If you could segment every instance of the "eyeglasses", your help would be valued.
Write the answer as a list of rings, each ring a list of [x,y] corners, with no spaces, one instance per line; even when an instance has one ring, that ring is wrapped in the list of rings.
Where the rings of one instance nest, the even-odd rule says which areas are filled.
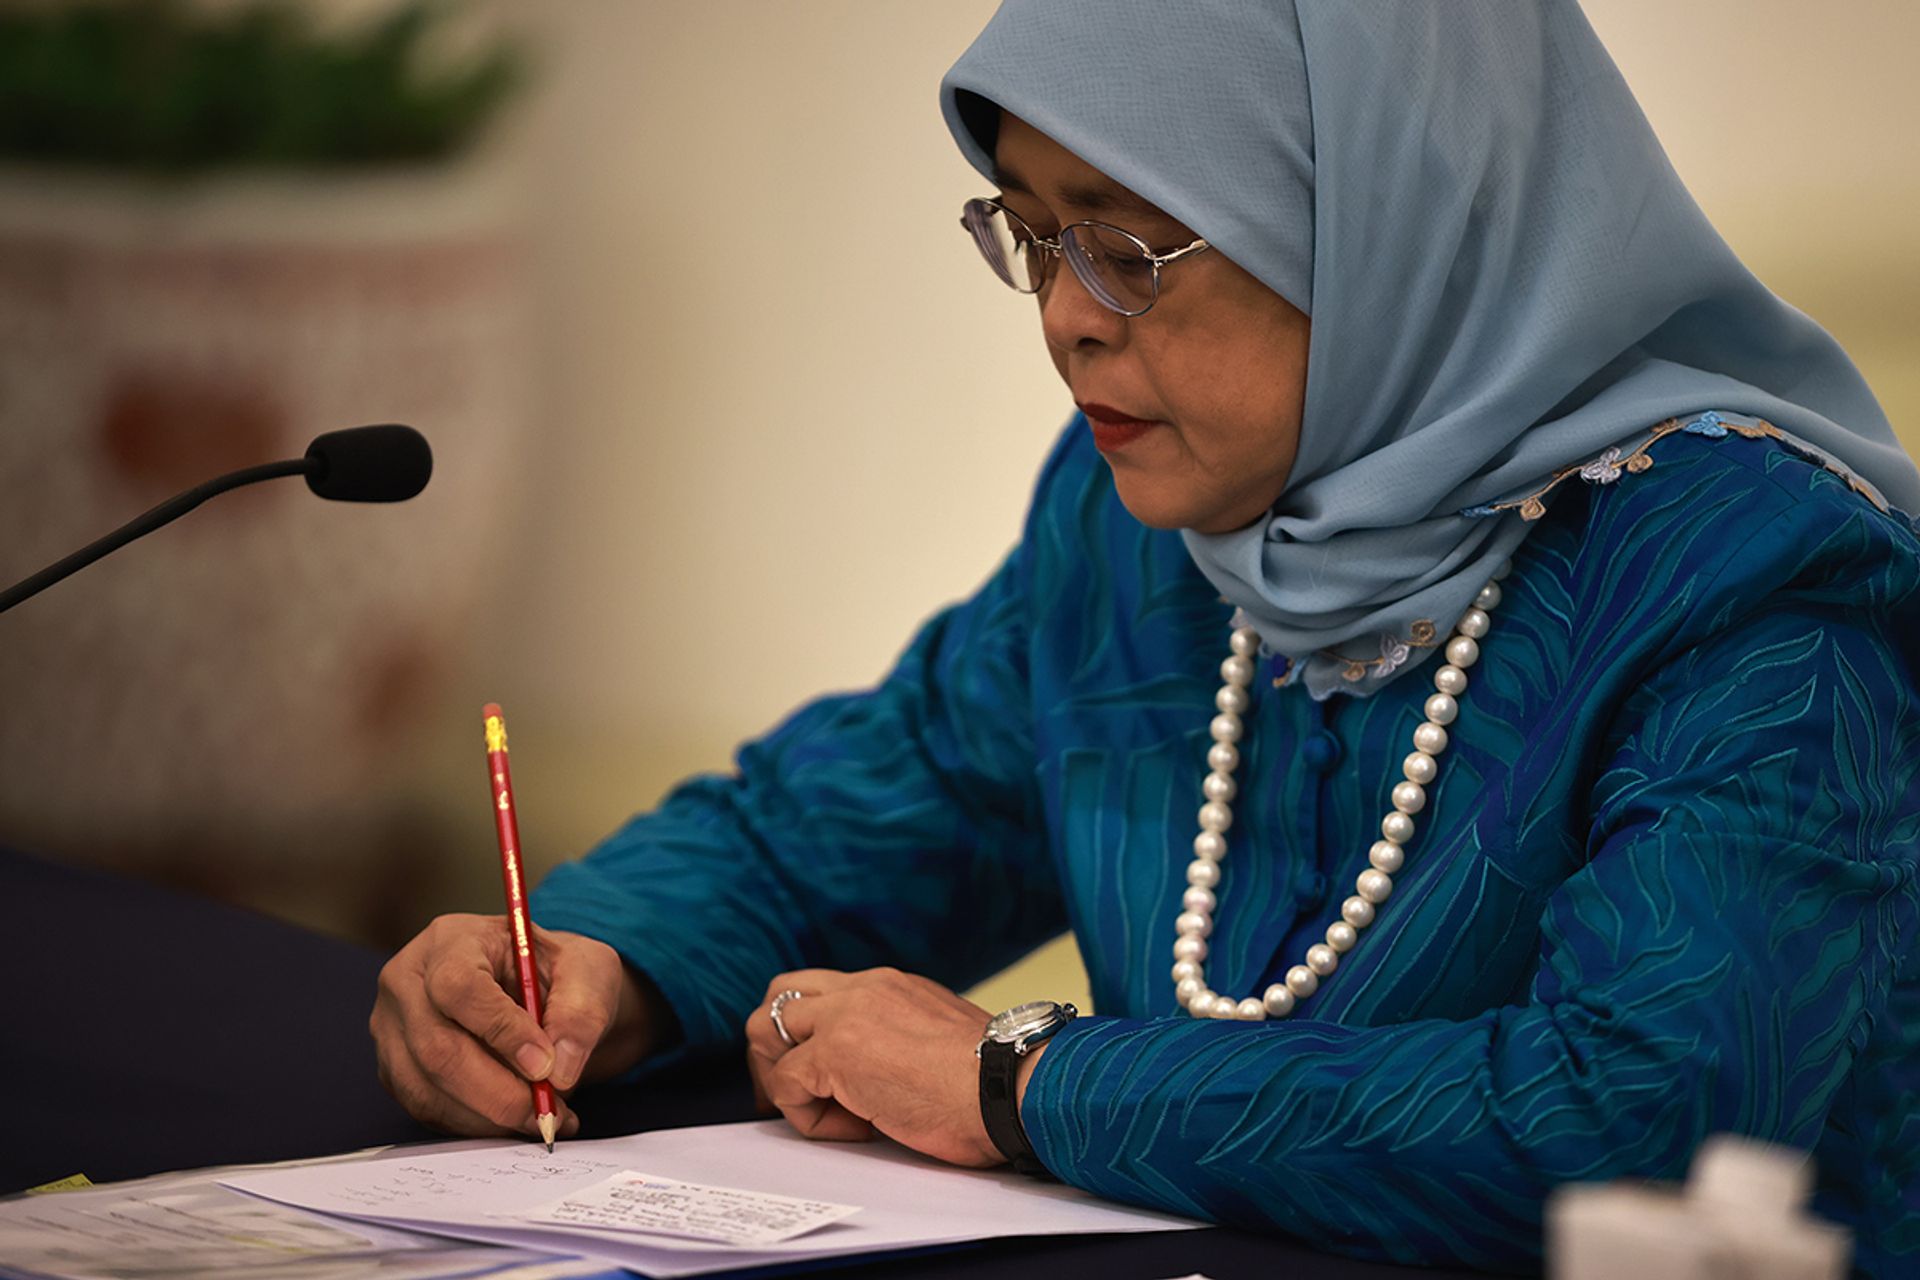
[[[1022,219],[996,200],[978,197],[965,203],[961,222],[996,275],[1017,292],[1035,294],[1045,285],[1053,258],[1064,258],[1087,291],[1106,307],[1128,318],[1146,313],[1158,298],[1161,267],[1211,247],[1203,238],[1165,254],[1157,254],[1136,235],[1102,222],[1082,221],[1065,226],[1054,239],[1038,237]]]

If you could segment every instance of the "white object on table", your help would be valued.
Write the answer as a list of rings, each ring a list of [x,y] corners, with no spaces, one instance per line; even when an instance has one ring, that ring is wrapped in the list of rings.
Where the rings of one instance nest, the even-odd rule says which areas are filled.
[[[1549,1275],[1555,1280],[1715,1280],[1734,1275],[1746,1280],[1842,1280],[1852,1251],[1849,1231],[1802,1212],[1811,1190],[1811,1161],[1803,1152],[1729,1135],[1715,1135],[1701,1145],[1683,1190],[1652,1184],[1576,1184],[1560,1188],[1548,1204]]]

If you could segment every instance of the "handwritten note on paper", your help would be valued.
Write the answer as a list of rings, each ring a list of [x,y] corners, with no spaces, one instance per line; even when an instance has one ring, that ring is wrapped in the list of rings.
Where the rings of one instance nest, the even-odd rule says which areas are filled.
[[[736,1246],[763,1246],[791,1239],[858,1212],[860,1207],[672,1180],[635,1171],[629,1171],[524,1214],[527,1222],[638,1232],[706,1240]]]
[[[500,1217],[517,1217],[528,1204],[550,1199],[603,1180],[625,1168],[622,1164],[572,1154],[548,1155],[533,1143],[463,1153],[452,1158],[396,1158],[366,1163],[336,1175],[318,1175],[331,1189],[322,1211],[401,1221],[487,1224]]]

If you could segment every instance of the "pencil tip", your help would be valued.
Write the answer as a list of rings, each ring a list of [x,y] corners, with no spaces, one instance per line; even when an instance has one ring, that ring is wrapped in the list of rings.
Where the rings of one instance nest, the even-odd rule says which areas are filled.
[[[557,1116],[550,1113],[537,1115],[537,1123],[540,1135],[544,1142],[548,1153],[553,1153],[558,1124]]]

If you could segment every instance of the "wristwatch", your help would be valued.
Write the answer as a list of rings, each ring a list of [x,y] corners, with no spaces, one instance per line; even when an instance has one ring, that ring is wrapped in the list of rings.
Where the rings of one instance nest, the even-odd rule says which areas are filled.
[[[1021,1004],[991,1017],[975,1052],[981,1064],[980,1091],[982,1117],[990,1139],[1018,1172],[1050,1178],[1027,1138],[1019,1116],[1016,1085],[1021,1059],[1076,1017],[1078,1010],[1070,1003],[1039,1001]]]

